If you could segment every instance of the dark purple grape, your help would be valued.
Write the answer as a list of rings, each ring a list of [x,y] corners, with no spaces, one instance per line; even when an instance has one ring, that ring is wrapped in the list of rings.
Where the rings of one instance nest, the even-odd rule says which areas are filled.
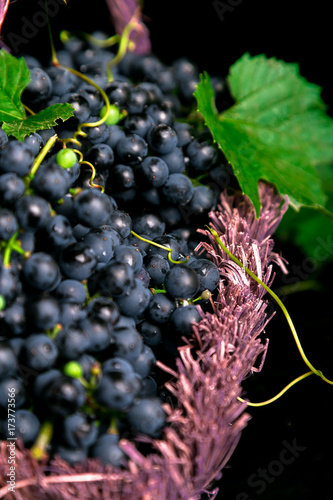
[[[201,171],[205,171],[211,168],[215,162],[217,158],[217,152],[215,148],[206,142],[201,142],[195,139],[193,139],[188,145],[186,151],[187,156],[189,157],[191,166],[195,169]]]
[[[20,294],[22,286],[18,276],[15,270],[9,267],[5,267],[0,264],[0,294],[5,300],[7,306],[13,303],[17,296]]]
[[[5,206],[10,208],[14,206],[17,200],[24,195],[25,190],[25,186],[23,180],[15,173],[10,172],[0,176],[0,202],[2,206]]]
[[[54,259],[48,254],[44,252],[38,252],[31,255],[31,257],[25,261],[23,268],[23,272],[28,284],[35,288],[42,291],[49,291],[55,289],[60,282],[61,276],[59,267]]]
[[[116,262],[113,262],[103,267],[97,277],[98,284],[103,291],[115,297],[122,296],[129,290],[134,283],[134,274],[132,269],[128,264]]]
[[[171,110],[163,103],[159,104],[153,104],[149,105],[146,111],[147,114],[150,115],[156,125],[161,124],[166,124],[172,126],[174,120],[174,116]]]
[[[77,91],[77,93],[84,97],[87,101],[89,105],[91,115],[98,115],[103,107],[104,103],[103,99],[100,93],[92,86],[88,84],[83,84]],[[59,50],[58,53],[59,55]]]
[[[155,254],[153,255],[149,255],[144,258],[144,265],[149,274],[151,280],[150,285],[154,287],[159,287],[163,285],[167,273],[170,269],[170,262],[164,257],[160,254]]]
[[[143,112],[148,102],[148,94],[145,89],[139,86],[130,88],[129,97],[126,103],[127,110],[130,115],[141,113]]]
[[[91,113],[91,110],[88,101],[82,93],[75,93],[71,92],[65,94],[61,97],[60,102],[70,104],[73,108],[74,115],[69,118],[66,122],[66,127],[71,128],[76,128],[80,124],[85,123]]]
[[[96,400],[104,406],[112,410],[126,411],[133,402],[139,391],[141,386],[139,377],[134,372],[132,367],[118,371],[111,371],[109,370],[103,374],[98,383],[96,394]]]
[[[64,375],[60,375],[51,381],[43,391],[41,397],[48,410],[56,414],[56,415],[65,416],[73,413],[83,405],[85,396],[85,390],[78,380]]]
[[[186,299],[194,297],[197,293],[199,289],[199,278],[196,272],[185,264],[177,264],[170,269],[166,275],[164,283],[167,292],[172,298],[177,299]]]
[[[125,81],[121,81],[115,80],[107,84],[106,93],[110,101],[110,103],[118,105],[119,107],[126,106],[130,95],[130,85]]]
[[[76,84],[76,77],[69,71],[58,66],[54,66],[47,70],[47,76],[51,79],[52,91],[52,95],[61,96],[68,92],[72,92],[75,88]]]
[[[59,265],[61,270],[66,277],[70,279],[75,279],[80,281],[89,278],[95,270],[97,261],[95,254],[84,242],[78,242],[70,245],[61,251],[59,259]]]
[[[0,342],[0,380],[5,377],[9,377],[14,374],[15,374],[18,368],[18,362],[14,352],[12,348],[7,344],[1,341]]]
[[[142,315],[147,308],[150,300],[151,292],[146,288],[142,282],[138,280],[134,280],[134,283],[131,288],[120,297],[117,297],[116,299],[121,313],[129,316],[136,317]]]
[[[142,349],[143,344],[142,339],[137,330],[131,327],[123,328],[118,328],[114,330],[112,334],[113,338],[111,342],[113,353],[116,357],[121,357],[131,362],[135,360],[139,355]]]
[[[178,142],[178,138],[175,130],[165,123],[161,123],[156,126],[151,128],[149,131],[147,138],[148,143],[151,148],[158,153],[163,155],[172,152],[176,146]]]
[[[151,239],[152,239],[163,234],[165,230],[165,225],[159,217],[154,214],[148,213],[134,217],[133,222],[133,230],[139,235],[147,235]]]
[[[176,147],[169,153],[161,155],[161,159],[167,164],[169,174],[183,173],[185,171],[186,167],[185,161],[184,154],[181,148],[177,147]]]
[[[199,277],[199,293],[207,289],[213,292],[216,288],[219,282],[220,276],[219,270],[217,266],[213,262],[206,259],[195,259],[191,262],[187,264],[189,267],[195,270]]]
[[[32,300],[28,300],[26,308],[26,315],[31,325],[40,330],[51,329],[60,321],[61,317],[61,308],[59,303],[54,297],[42,295],[36,298],[35,296]]]
[[[186,146],[190,143],[193,138],[192,134],[191,133],[191,127],[188,123],[182,122],[175,122],[173,126],[177,134],[178,140],[177,147],[182,147]]]
[[[145,158],[141,164],[138,167],[136,171],[135,176],[138,182],[143,186],[147,187],[147,184],[154,187],[161,187],[165,183],[167,179],[169,174],[169,170],[167,165],[165,161],[158,157],[150,156]]]
[[[110,171],[108,179],[108,185],[113,191],[117,191],[114,193],[117,198],[117,192],[126,189],[130,189],[135,187],[135,182],[133,169],[128,165],[118,164],[113,167]]]
[[[167,202],[174,205],[186,205],[191,199],[193,195],[193,187],[192,183],[190,179],[184,175],[180,173],[171,174],[165,184],[163,185],[162,190],[164,196]]]
[[[87,448],[92,445],[93,445],[96,440],[98,433],[98,428],[95,422],[90,419],[88,415],[80,412],[77,412],[72,414],[65,417],[62,424],[62,438],[65,445],[71,448]]]
[[[22,379],[17,376],[10,376],[10,370],[8,370],[8,374],[1,381],[0,377],[0,410],[4,409],[8,411],[8,399],[9,389],[11,389],[11,392],[15,394],[15,409],[19,408],[24,405],[27,399],[27,393],[25,388],[26,380]],[[31,375],[29,371],[27,375]]]
[[[16,174],[20,177],[22,177],[28,174],[32,166],[34,160],[34,156],[32,152],[29,148],[25,143],[18,140],[13,140],[6,143],[4,147],[0,151],[0,172],[6,173],[7,172],[12,172]]]
[[[45,199],[39,196],[32,195],[24,196],[18,199],[15,206],[16,210],[16,216],[21,227],[23,229],[27,231],[36,231],[44,226],[48,220],[50,216],[50,209],[49,205]]]
[[[80,321],[80,325],[85,333],[86,333],[90,342],[87,352],[92,353],[96,353],[104,351],[109,345],[111,340],[111,329],[108,324],[103,318],[95,316],[96,317],[89,317],[81,322]]]
[[[189,306],[179,308],[174,311],[171,317],[170,324],[170,329],[172,333],[172,336],[179,336],[177,337],[185,336],[189,339],[192,335],[192,323],[197,323],[201,321],[201,317],[197,308],[195,305],[187,305]]]
[[[39,420],[37,416],[31,411],[24,409],[19,409],[15,414],[15,438],[21,438],[25,446],[28,447],[32,445],[35,441],[38,435],[41,425]],[[12,437],[8,435],[8,440]]]
[[[108,127],[105,122],[100,125],[88,127],[86,126],[81,129],[87,134],[87,138],[93,145],[101,143],[107,143],[109,135],[109,131]],[[97,116],[91,116],[85,120],[85,123],[96,123],[101,119]]]
[[[80,281],[76,280],[68,279],[64,279],[58,286],[55,291],[56,296],[59,301],[68,302],[70,303],[81,304],[85,301],[86,297],[86,290],[84,286]]]
[[[170,299],[166,294],[162,293],[157,293],[152,296],[149,305],[148,312],[150,317],[152,321],[158,324],[163,324],[168,323],[170,319],[172,314],[176,308],[176,302]]]
[[[91,189],[85,189],[78,194],[74,200],[73,204],[73,208],[77,221],[78,222],[88,227],[97,227],[107,223],[112,211],[112,206],[109,197],[96,188]]]
[[[47,335],[43,334],[36,334],[31,335],[25,339],[24,345],[22,351],[22,359],[27,366],[32,369],[38,371],[44,371],[52,368],[56,361],[58,356],[58,349],[54,343]]]
[[[33,133],[25,137],[24,142],[29,149],[30,149],[33,154],[35,158],[38,154],[43,145],[43,140],[40,134],[38,133]]]
[[[118,321],[120,317],[120,313],[119,308],[116,303],[116,302],[111,299],[113,298],[101,296],[93,299],[87,305],[86,309],[88,316],[100,318],[107,322],[108,324],[115,325]]]
[[[129,135],[121,139],[117,143],[116,150],[119,157],[122,162],[126,163],[131,166],[138,165],[147,155],[148,151],[147,144],[144,139],[140,136],[136,134],[129,134]]]
[[[158,345],[162,343],[162,333],[161,329],[158,325],[151,323],[147,321],[143,321],[140,325],[140,332],[143,338],[144,343],[148,346],[152,346],[153,347]]]
[[[141,253],[139,249],[129,245],[121,245],[115,248],[114,257],[115,262],[127,263],[132,269],[135,276],[142,267],[143,259]]]
[[[119,467],[126,464],[127,460],[127,456],[125,454],[120,448],[118,444],[119,442],[119,436],[115,434],[102,434],[98,439],[92,450],[92,456],[99,459],[103,464],[111,464],[114,466]]]
[[[133,367],[135,372],[140,375],[140,377],[144,378],[150,374],[156,363],[156,359],[152,349],[148,345],[144,345],[142,350],[138,357],[132,362]]]
[[[49,201],[56,201],[63,197],[67,192],[70,184],[68,175],[65,169],[61,168],[58,164],[54,162],[40,165],[30,186],[34,189],[35,193]]]
[[[175,261],[184,260],[186,256],[182,252],[181,245],[177,240],[175,236],[170,235],[166,234],[166,235],[156,237],[152,241],[157,244],[173,250],[170,252],[152,244],[148,249],[147,254],[148,256],[157,255],[161,255],[165,259],[169,261],[170,268],[174,265],[168,258],[170,254],[171,259]]]
[[[122,211],[118,210],[113,210],[108,219],[107,225],[118,232],[122,238],[128,237],[132,229],[132,225],[133,225],[131,217],[126,213]]]
[[[37,233],[37,237],[40,247],[47,251],[52,252],[56,248],[62,248],[67,246],[73,242],[73,232],[72,227],[69,220],[65,216],[61,215],[54,215],[56,216],[49,217],[44,227]]]
[[[15,301],[11,306],[7,307],[4,314],[0,321],[0,330],[2,335],[9,338],[13,339],[12,336],[19,336],[24,334],[26,330],[27,324],[27,319],[24,306],[20,301]]]
[[[42,68],[38,67],[30,68],[30,72],[29,76],[30,80],[22,95],[22,99],[24,103],[31,104],[38,104],[46,101],[51,94],[53,89],[52,82],[50,77]]]
[[[97,171],[103,172],[110,169],[114,162],[114,154],[112,148],[106,144],[101,143],[93,145],[89,151],[87,156],[87,160],[95,167]]]
[[[60,330],[55,339],[55,343],[59,350],[59,354],[64,358],[69,360],[73,360],[77,359],[90,348],[91,344],[91,340],[88,334],[84,329],[84,328],[81,322],[80,324],[72,322],[72,324],[68,323],[64,325],[64,328]]]
[[[215,192],[207,186],[195,186],[193,192],[193,196],[191,200],[188,205],[190,213],[191,211],[195,214],[205,214],[211,210],[212,210],[216,202],[217,197]]]
[[[125,119],[124,124],[124,129],[127,134],[135,134],[145,138],[149,130],[150,130],[154,123],[151,117],[145,113],[139,113],[137,114],[131,114]]]
[[[166,414],[161,405],[161,401],[157,398],[150,398],[146,397],[144,398],[137,398],[126,414],[126,418],[133,428],[138,432],[146,434],[153,437],[161,437],[162,430],[166,423]]]
[[[3,240],[8,241],[18,230],[18,223],[16,218],[14,214],[11,210],[4,208],[0,210],[0,240]]]
[[[92,229],[82,237],[81,241],[94,252],[96,259],[98,263],[108,263],[112,258],[114,254],[114,241],[111,235],[104,231],[100,228],[97,227]]]

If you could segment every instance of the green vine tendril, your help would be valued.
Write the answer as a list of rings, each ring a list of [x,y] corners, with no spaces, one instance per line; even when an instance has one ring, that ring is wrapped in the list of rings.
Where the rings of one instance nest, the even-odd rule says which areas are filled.
[[[215,230],[207,226],[206,226],[218,244],[235,263],[242,268],[259,284],[271,295],[280,307],[286,318],[301,356],[306,365],[310,368],[311,371],[304,374],[297,378],[289,384],[276,396],[267,401],[260,403],[255,403],[245,402],[250,406],[262,406],[274,401],[284,394],[288,389],[301,380],[312,374],[317,375],[327,383],[333,385],[333,381],[326,378],[321,371],[316,369],[310,362],[306,356],[300,342],[296,329],[290,316],[286,308],[278,296],[248,268],[229,251],[222,242]],[[238,401],[244,402],[244,399],[238,397]]]

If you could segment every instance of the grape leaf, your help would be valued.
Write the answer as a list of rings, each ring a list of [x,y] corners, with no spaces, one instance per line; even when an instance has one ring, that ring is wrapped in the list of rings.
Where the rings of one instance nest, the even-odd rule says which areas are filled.
[[[0,50],[0,121],[4,121],[9,122],[14,120],[23,119],[25,116],[25,112],[21,102],[21,93],[28,84],[30,80],[29,75],[30,73],[23,58],[18,59],[8,53],[4,50]]]
[[[54,104],[34,115],[29,116],[24,119],[14,120],[8,123],[4,123],[2,127],[7,134],[15,136],[19,140],[23,141],[24,137],[39,130],[48,129],[56,125],[57,125],[57,119],[61,119],[64,121],[73,116],[73,107],[67,103],[62,104]]]
[[[303,206],[299,212],[292,212],[288,210],[277,230],[277,236],[283,241],[292,241],[301,248],[304,254],[312,259],[314,269],[321,265],[333,260],[333,222],[332,218],[328,218],[327,214],[312,210]],[[317,170],[328,198],[326,208],[333,212],[333,165],[321,165]]]
[[[41,111],[37,114],[26,117],[24,108],[21,102],[21,94],[30,81],[30,73],[23,58],[18,59],[5,51],[0,49],[0,122],[4,131],[20,140],[23,141],[25,136],[35,132],[39,130],[48,129],[57,124],[57,119],[66,120],[73,115],[73,108],[69,103],[61,104],[55,104]]]
[[[333,160],[333,120],[325,114],[325,106],[320,96],[321,88],[300,77],[298,65],[286,63],[272,58],[268,59],[263,55],[252,57],[247,53],[231,67],[228,79],[228,83],[236,104],[219,115],[216,109],[214,99],[214,91],[207,73],[201,76],[201,80],[195,91],[199,111],[203,116],[214,138],[232,166],[242,189],[251,199],[259,216],[260,206],[258,183],[259,179],[273,183],[281,194],[288,194],[292,207],[298,210],[302,206],[318,207],[325,204],[326,198],[314,166]]]

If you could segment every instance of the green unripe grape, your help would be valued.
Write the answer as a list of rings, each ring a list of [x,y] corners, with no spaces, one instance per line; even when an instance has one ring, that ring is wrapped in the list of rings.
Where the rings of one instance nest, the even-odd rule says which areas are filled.
[[[78,363],[74,361],[69,361],[64,367],[64,371],[65,375],[69,376],[73,378],[79,378],[83,377],[83,370],[82,366]]]
[[[3,310],[6,306],[6,302],[4,297],[0,294],[0,311]]]
[[[57,153],[56,160],[59,166],[66,169],[69,168],[73,167],[77,161],[77,157],[75,153],[72,149],[68,149],[66,148],[61,150]]]
[[[203,300],[209,300],[211,298],[212,294],[207,288],[206,290],[204,290],[201,294],[202,301]]]
[[[105,123],[108,125],[115,125],[119,122],[121,118],[121,114],[119,108],[115,105],[111,104],[110,107]],[[103,107],[100,112],[100,118],[103,118],[106,112],[106,106],[103,106]]]

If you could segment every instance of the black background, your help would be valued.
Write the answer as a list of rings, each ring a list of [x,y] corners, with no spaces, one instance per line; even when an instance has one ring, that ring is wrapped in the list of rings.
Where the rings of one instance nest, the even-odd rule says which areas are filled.
[[[153,50],[165,63],[170,63],[179,56],[187,56],[198,64],[200,70],[206,70],[212,75],[226,75],[229,66],[247,50],[253,55],[262,53],[290,62],[300,62],[301,74],[311,81],[323,87],[323,97],[332,111],[332,58],[330,2],[312,2],[306,4],[298,0],[290,2],[259,0],[243,0],[221,19],[211,0],[180,0],[158,1],[145,1],[144,9],[151,34]],[[332,387],[313,376],[293,388],[283,398],[269,406],[250,409],[252,418],[218,485],[221,489],[218,498],[226,500],[259,500],[320,498],[324,500],[333,499],[332,444]],[[322,369],[329,378],[333,379],[332,357],[331,284],[332,266],[327,264],[322,268],[306,274],[322,283],[322,292],[301,292],[287,297],[285,303],[296,325],[306,353],[316,367]],[[308,370],[300,358],[283,315],[278,311],[266,330],[271,343],[263,372],[244,383],[251,401],[262,401],[274,395],[291,380]],[[58,29],[80,29],[88,32],[99,28],[113,34],[106,4],[101,0],[88,1],[72,0],[69,9],[62,7],[52,23],[56,35]],[[265,491],[259,492],[259,488],[248,485],[248,478],[262,469],[267,469],[272,462],[277,460],[286,440],[290,445],[294,441],[305,450],[270,483],[266,482]],[[5,42],[7,33],[21,34],[24,15],[29,21],[40,7],[36,2],[17,0],[10,8],[2,32]],[[27,43],[21,45],[24,52],[32,53],[46,62],[50,54],[46,27]],[[277,250],[281,250],[291,264],[299,265],[304,272],[305,258],[294,246],[277,241]],[[283,282],[279,270],[274,288],[278,288]]]

